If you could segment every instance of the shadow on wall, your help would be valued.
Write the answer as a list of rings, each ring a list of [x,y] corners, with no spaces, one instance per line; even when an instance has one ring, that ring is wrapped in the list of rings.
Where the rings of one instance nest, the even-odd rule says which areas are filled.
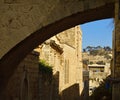
[[[71,86],[62,91],[61,96],[61,100],[80,100],[79,89],[79,84],[75,84]]]
[[[17,68],[9,79],[9,80],[6,87],[2,93],[0,95],[0,100],[38,100],[39,97],[38,92],[39,92],[38,89],[39,84],[38,83],[39,76],[38,71],[39,73],[38,64],[39,55],[35,53],[37,52],[33,52],[28,55],[27,56],[17,67]]]
[[[84,83],[84,87],[80,96],[80,100],[89,100],[89,80],[85,80]]]
[[[82,92],[80,96],[79,91],[80,91],[79,88],[79,83],[78,85],[77,83],[73,85],[66,89],[62,91],[61,98],[60,100],[89,100],[88,90],[86,89],[89,87],[85,87]]]
[[[111,77],[112,76],[108,76],[106,79],[105,78],[103,82],[101,82],[100,86],[95,89],[92,94],[89,98],[89,100],[112,100],[112,82],[110,81]]]
[[[59,96],[59,72],[56,72],[55,75],[51,75],[49,74],[40,72],[39,85],[39,99],[42,100],[59,100],[60,99]]]
[[[43,72],[39,70],[38,60],[38,55],[31,53],[23,60],[17,68],[14,73],[9,80],[8,84],[6,88],[3,92],[3,94],[0,94],[0,100],[83,100],[85,99],[80,99],[79,90],[79,84],[75,84],[69,87],[64,90],[63,90],[61,94],[59,94],[59,72],[57,72],[53,75],[52,73],[47,70],[43,71]],[[46,73],[47,71],[48,73],[48,74]]]
[[[53,74],[52,76],[48,74],[44,73],[40,73],[39,84],[40,88],[39,86],[39,94],[40,100],[85,100],[83,99],[82,99],[79,93],[79,84],[74,84],[71,86],[62,91],[60,95],[59,92],[59,72],[56,72],[54,76]]]

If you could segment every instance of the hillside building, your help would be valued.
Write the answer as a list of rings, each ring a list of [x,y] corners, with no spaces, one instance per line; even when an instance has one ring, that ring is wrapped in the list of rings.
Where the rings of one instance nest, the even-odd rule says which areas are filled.
[[[111,73],[110,68],[110,64],[103,65],[93,64],[92,65],[88,65],[89,73],[89,94],[91,95],[95,88],[97,88],[104,79],[108,77],[106,76],[109,76]]]

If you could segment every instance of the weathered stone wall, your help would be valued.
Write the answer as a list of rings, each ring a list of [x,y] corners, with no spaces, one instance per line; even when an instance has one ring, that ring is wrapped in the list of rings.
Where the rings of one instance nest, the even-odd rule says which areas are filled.
[[[114,50],[113,57],[113,71],[112,76],[114,80],[113,81],[113,87],[112,92],[113,96],[112,94],[112,100],[119,100],[120,98],[120,0],[116,0],[115,7],[115,32],[113,34],[113,40],[114,38],[113,42],[114,40],[113,45],[114,48],[112,49]],[[114,81],[117,80],[117,82]]]
[[[40,84],[39,88],[39,92],[40,100],[51,100],[49,99],[53,96],[51,96],[52,90],[52,76],[46,73],[39,72],[41,73],[38,75],[40,75],[39,80],[39,86]]]
[[[61,43],[65,43],[73,47],[75,47],[75,27],[71,28],[62,32],[58,34],[57,35],[57,36],[59,39]]]
[[[82,100],[80,99],[79,90],[80,92],[79,88],[79,84],[74,84],[69,87],[63,90],[61,94],[61,100]]]
[[[38,75],[39,77],[38,60],[38,54],[39,53],[33,52],[29,54],[19,65],[13,74],[10,78],[8,82],[7,86],[3,93],[2,98],[0,98],[2,100],[25,100],[25,95],[26,93],[24,92],[28,92],[26,96],[28,95],[28,99],[26,100],[38,100],[39,98],[39,90],[38,92],[39,86],[39,79]],[[24,82],[26,79],[27,83],[25,85]],[[25,90],[26,89],[28,90]]]
[[[49,73],[45,73],[40,70],[39,77],[39,100],[59,100],[60,99],[59,96],[60,98],[59,91],[59,72],[57,72],[57,73],[53,75],[54,74],[50,75]]]

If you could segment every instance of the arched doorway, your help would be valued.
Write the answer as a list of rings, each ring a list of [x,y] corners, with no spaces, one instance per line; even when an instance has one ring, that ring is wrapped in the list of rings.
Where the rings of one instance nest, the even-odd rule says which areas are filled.
[[[20,99],[21,100],[29,100],[29,86],[28,79],[27,72],[26,69],[23,73],[22,81],[21,86],[20,96],[21,94]]]
[[[27,79],[24,79],[22,89],[22,93],[21,100],[28,100],[28,83]]]

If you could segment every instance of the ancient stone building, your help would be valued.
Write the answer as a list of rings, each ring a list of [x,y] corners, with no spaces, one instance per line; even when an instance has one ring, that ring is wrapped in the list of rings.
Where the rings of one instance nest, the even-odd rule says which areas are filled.
[[[60,99],[64,100],[68,99],[70,100],[74,100],[74,99],[79,97],[81,92],[82,92],[82,61],[82,50],[82,32],[80,28],[80,26],[76,26],[72,28],[62,32],[49,39],[46,41],[36,49],[36,50],[40,52],[40,59],[44,59],[49,65],[53,66],[53,75],[58,72],[59,72],[59,93],[65,96],[61,96],[62,98]],[[70,97],[69,93],[74,91],[75,92],[77,92],[73,95],[70,95],[73,97]],[[70,92],[69,90],[66,90],[70,88]]]
[[[20,0],[22,1],[16,0],[0,0],[0,5],[1,3],[0,10],[1,17],[0,20],[0,33],[1,31],[0,38],[0,87],[0,94],[5,88],[10,77],[16,69],[18,64],[24,59],[27,54],[33,50],[38,44],[43,42],[47,39],[56,34],[64,30],[72,27],[76,25],[88,22],[106,18],[115,18],[115,35],[113,36],[115,44],[114,43],[113,70],[113,79],[118,81],[117,83],[115,82],[113,86],[113,94],[112,99],[115,100],[120,99],[120,88],[119,84],[120,70],[120,15],[120,4],[119,0],[96,0],[98,1],[92,0],[60,0]]]
[[[90,64],[88,65],[89,75],[89,95],[92,95],[93,91],[98,87],[100,86],[101,82],[103,82],[111,73],[110,69],[110,65],[104,65],[94,64]]]
[[[37,52],[33,52],[28,55],[27,56],[17,67],[17,68],[13,74],[10,78],[7,85],[6,90],[5,88],[0,98],[0,100],[39,100],[39,71],[38,66],[39,54]]]

